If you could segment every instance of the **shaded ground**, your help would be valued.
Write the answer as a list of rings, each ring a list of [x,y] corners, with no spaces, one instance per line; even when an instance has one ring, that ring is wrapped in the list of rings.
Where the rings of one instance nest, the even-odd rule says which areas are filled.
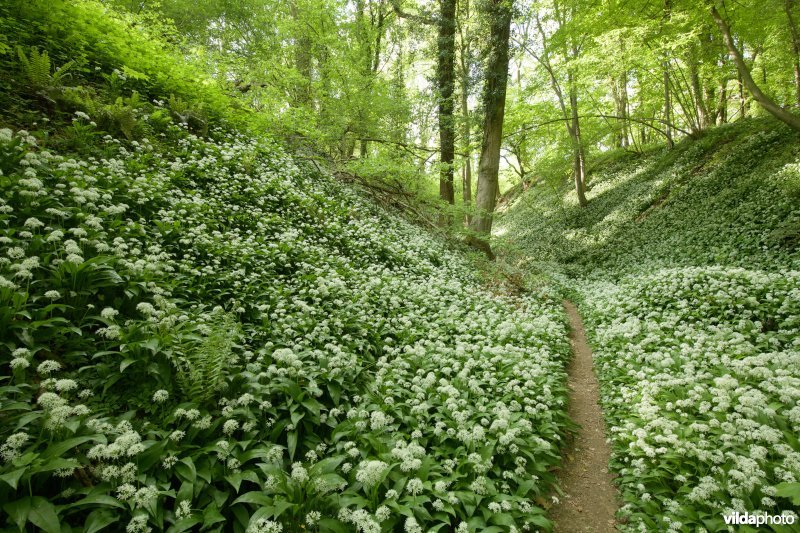
[[[581,426],[564,453],[564,465],[558,475],[561,487],[565,494],[551,509],[551,518],[555,521],[555,533],[610,532],[615,530],[615,514],[618,508],[616,489],[612,482],[613,477],[608,470],[610,451],[605,435],[605,426],[599,403],[599,385],[592,366],[592,353],[586,339],[582,321],[574,304],[566,300],[564,304],[571,326],[570,338],[573,352],[573,358],[568,369],[568,385],[570,392],[569,417]]]

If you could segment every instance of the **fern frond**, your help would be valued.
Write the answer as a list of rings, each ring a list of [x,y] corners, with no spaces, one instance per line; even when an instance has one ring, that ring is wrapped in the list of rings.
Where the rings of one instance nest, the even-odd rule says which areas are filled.
[[[220,392],[224,390],[228,374],[228,369],[235,360],[233,349],[240,332],[240,326],[234,317],[229,314],[225,314],[220,321],[215,324],[210,332],[197,344],[186,351],[184,355],[175,361],[176,373],[176,380],[183,395],[189,399],[201,403],[209,402],[218,396]]]

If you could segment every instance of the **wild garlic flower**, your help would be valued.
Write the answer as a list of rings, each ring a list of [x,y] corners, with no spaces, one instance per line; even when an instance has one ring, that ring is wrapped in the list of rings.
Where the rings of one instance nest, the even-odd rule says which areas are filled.
[[[155,391],[151,400],[155,403],[163,403],[168,400],[169,396],[169,392],[163,389],[158,389],[160,390]]]
[[[360,464],[356,473],[356,480],[366,487],[369,488],[378,484],[381,480],[383,475],[389,467],[388,463],[378,460],[367,460]]]

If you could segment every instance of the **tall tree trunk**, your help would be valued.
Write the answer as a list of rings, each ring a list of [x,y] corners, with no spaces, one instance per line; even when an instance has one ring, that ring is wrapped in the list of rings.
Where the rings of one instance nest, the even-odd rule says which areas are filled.
[[[494,257],[488,242],[490,236],[497,194],[499,189],[498,178],[509,61],[509,43],[512,14],[512,4],[506,0],[490,0],[488,8],[490,23],[489,54],[486,70],[483,104],[485,113],[482,144],[479,164],[476,203],[478,211],[469,227],[479,235],[469,238],[469,243],[484,251],[490,257]]]
[[[588,203],[585,196],[586,186],[585,152],[582,142],[578,108],[577,92],[571,71],[568,76],[570,111],[570,124],[568,128],[572,140],[573,150],[573,169],[574,181],[578,200],[581,207],[585,207]]]
[[[440,198],[452,205],[454,201],[453,167],[455,147],[455,137],[454,104],[453,96],[454,88],[456,9],[456,0],[440,0],[440,10],[438,22],[438,45],[437,68],[438,111],[440,148]]]
[[[796,98],[796,104],[800,107],[800,34],[794,16],[794,12],[796,4],[796,0],[785,0],[784,5],[784,9],[787,16],[792,42],[793,60],[793,68]]]
[[[672,106],[670,90],[670,77],[668,52],[665,51],[663,61],[664,106],[665,132],[668,148],[671,149],[674,147],[674,143],[672,133]],[[672,7],[671,0],[664,0],[663,17],[663,22],[668,22],[671,17],[671,9]]]
[[[795,130],[800,131],[800,117],[797,116],[784,110],[765,94],[761,90],[754,81],[748,68],[742,56],[736,47],[729,27],[717,10],[715,6],[711,5],[711,14],[720,30],[724,41],[742,79],[743,83],[756,101],[766,110],[775,117],[788,125]]]
[[[628,108],[627,99],[627,72],[617,78],[612,79],[612,96],[615,104],[616,114],[620,121],[620,128],[617,133],[616,143],[619,148],[627,148],[629,139],[627,112]]]
[[[299,106],[309,106],[312,102],[311,88],[312,78],[311,42],[307,35],[307,33],[300,28],[300,15],[296,0],[292,0],[290,4],[290,13],[294,22],[297,26],[297,30],[299,34],[295,44],[294,51],[295,67],[302,78],[302,84],[296,89],[295,104]]]
[[[470,37],[466,31],[460,34],[461,39],[460,56],[461,108],[463,123],[463,129],[462,133],[463,141],[464,161],[462,171],[462,196],[465,213],[464,224],[469,225],[471,219],[469,208],[472,202],[472,177],[471,128],[468,98],[470,90],[469,68],[470,54]],[[463,9],[466,21],[469,17],[469,0],[463,0]]]
[[[727,87],[728,81],[727,77],[721,82],[720,89],[720,94],[716,112],[717,120],[717,124],[720,125],[727,123],[727,108],[728,96]]]
[[[699,66],[700,62],[697,56],[696,43],[691,44],[688,60],[689,74],[691,85],[694,103],[696,122],[699,130],[707,129],[708,124],[708,112],[705,103],[699,73]]]
[[[668,148],[672,149],[674,146],[672,131],[672,121],[671,117],[672,113],[672,108],[670,90],[670,83],[669,62],[664,60],[663,72],[664,96],[665,134]]]
[[[739,114],[740,118],[745,118],[747,115],[748,107],[744,84],[742,76],[740,72],[737,72],[737,82],[739,90]]]
[[[629,120],[629,101],[627,87],[629,78],[628,77],[628,72],[627,70],[623,72],[621,82],[621,115],[623,118],[623,147],[626,148],[629,146],[633,136],[632,126]]]

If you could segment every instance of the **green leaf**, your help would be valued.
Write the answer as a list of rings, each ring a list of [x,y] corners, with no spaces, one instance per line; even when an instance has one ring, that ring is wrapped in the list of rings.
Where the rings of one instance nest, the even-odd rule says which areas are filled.
[[[800,505],[800,483],[792,483],[784,482],[776,485],[776,496],[790,499],[794,505]]]
[[[350,529],[344,524],[338,520],[331,518],[325,518],[319,521],[319,528],[320,532],[343,533],[349,533]]]
[[[511,515],[507,513],[496,513],[491,516],[489,520],[490,524],[505,526],[511,526],[516,527],[515,521]]]
[[[252,491],[244,494],[239,497],[233,501],[233,505],[240,503],[250,503],[255,504],[261,506],[267,506],[272,504],[272,499],[265,494],[261,492],[257,491]]]
[[[181,480],[191,483],[195,482],[197,478],[197,470],[191,457],[185,457],[178,462],[175,466],[176,473]]]
[[[67,459],[59,458],[55,458],[48,461],[42,465],[37,467],[36,468],[37,473],[43,472],[47,472],[60,469],[73,468],[77,468],[80,464],[77,459],[71,458]]]
[[[183,482],[177,494],[176,498],[178,501],[185,500],[192,501],[194,494],[194,487],[193,483]]]
[[[32,498],[30,510],[28,514],[28,520],[35,525],[47,533],[61,533],[60,521],[55,506],[45,498],[36,496]]]
[[[190,530],[195,526],[201,523],[202,521],[199,517],[189,516],[175,522],[167,531],[167,533],[181,533]]]
[[[41,459],[46,460],[55,457],[60,457],[66,452],[75,447],[88,441],[97,440],[96,436],[83,436],[81,437],[76,437],[56,443],[48,447],[45,451],[41,453]]]
[[[307,410],[313,414],[316,420],[320,419],[319,418],[321,409],[324,406],[319,402],[313,398],[309,398],[302,401],[301,403]]]
[[[297,409],[298,410],[293,410],[291,413],[291,419],[292,423],[296,426],[305,415],[305,412],[301,410]]]
[[[119,515],[107,509],[96,509],[88,516],[84,525],[84,533],[95,533],[118,521]]]
[[[298,431],[291,431],[287,436],[287,442],[290,459],[294,460],[294,456],[296,451],[298,439]]]
[[[215,505],[211,505],[206,508],[203,513],[203,527],[206,528],[214,524],[221,522],[225,522],[225,517],[220,513],[218,509]]]
[[[6,474],[0,475],[0,479],[10,485],[13,489],[17,488],[18,481],[28,468],[25,467]]]
[[[95,490],[84,498],[78,501],[65,506],[65,508],[69,509],[86,505],[115,507],[124,509],[125,505],[115,498],[100,490],[95,489]]]
[[[27,497],[17,501],[5,504],[3,508],[8,514],[17,526],[19,530],[24,530],[24,527],[27,521],[32,501],[31,497]]]
[[[343,456],[338,456],[336,457],[332,457],[326,458],[318,462],[309,468],[309,474],[312,478],[319,474],[335,472],[336,468],[344,461],[345,457]]]
[[[235,472],[231,474],[224,477],[231,485],[236,493],[238,493],[243,479],[243,474],[240,472]]]

